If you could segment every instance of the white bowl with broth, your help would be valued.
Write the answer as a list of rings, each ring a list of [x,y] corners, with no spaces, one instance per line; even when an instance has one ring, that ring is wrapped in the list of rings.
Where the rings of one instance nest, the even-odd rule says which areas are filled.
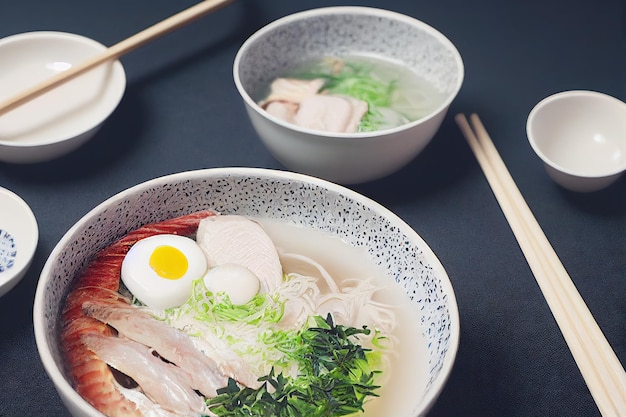
[[[464,67],[460,54],[451,41],[434,28],[414,18],[391,11],[366,7],[345,7],[341,6],[308,10],[283,17],[258,30],[245,41],[235,57],[233,70],[234,80],[252,124],[265,146],[278,161],[291,170],[319,177],[343,184],[361,183],[385,177],[410,163],[427,145],[436,134],[451,104],[462,86],[464,75]],[[339,59],[346,63],[372,69],[367,75],[380,81],[396,85],[399,98],[390,105],[394,115],[401,114],[407,118],[403,123],[389,123],[387,109],[374,130],[363,129],[361,124],[355,132],[319,130],[314,123],[301,125],[267,112],[263,105],[270,85],[278,78],[296,78],[314,64],[328,59]],[[370,111],[378,111],[368,102]]]
[[[365,404],[365,416],[385,414],[401,417],[423,416],[432,407],[448,378],[457,352],[459,339],[459,318],[454,292],[445,270],[431,249],[413,229],[386,208],[363,196],[336,184],[296,173],[252,168],[217,168],[169,175],[137,185],[110,198],[89,212],[67,232],[53,250],[42,271],[35,296],[34,313],[35,336],[41,359],[63,402],[74,416],[98,416],[102,415],[75,391],[60,343],[60,316],[66,297],[77,277],[91,261],[95,254],[129,232],[143,225],[203,210],[210,210],[224,215],[235,214],[245,216],[261,223],[275,244],[315,259],[336,276],[373,278],[384,287],[380,301],[397,305],[394,352],[378,397]]]

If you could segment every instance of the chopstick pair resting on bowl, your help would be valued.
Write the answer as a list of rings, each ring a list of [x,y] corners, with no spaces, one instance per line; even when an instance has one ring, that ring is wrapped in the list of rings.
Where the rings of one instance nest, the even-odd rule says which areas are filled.
[[[475,113],[470,116],[470,121],[462,114],[457,114],[456,121],[475,155],[509,223],[561,331],[566,341],[601,414],[606,417],[615,417],[626,416],[626,372],[595,320],[521,194],[479,118]]]
[[[234,0],[205,0],[151,26],[123,40],[108,48],[103,52],[77,65],[25,90],[18,94],[0,103],[0,116],[67,82],[88,71],[106,62],[114,60],[158,38],[200,18],[224,6]]]

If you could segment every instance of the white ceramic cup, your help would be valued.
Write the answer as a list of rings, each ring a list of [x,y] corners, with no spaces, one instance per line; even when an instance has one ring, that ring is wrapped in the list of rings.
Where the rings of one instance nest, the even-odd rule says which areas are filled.
[[[618,99],[609,95],[594,91],[574,90],[557,93],[542,100],[530,112],[527,122],[527,136],[532,148],[544,163],[547,173],[558,184],[571,191],[584,192],[598,191],[608,186],[618,179],[626,169],[626,104]]]

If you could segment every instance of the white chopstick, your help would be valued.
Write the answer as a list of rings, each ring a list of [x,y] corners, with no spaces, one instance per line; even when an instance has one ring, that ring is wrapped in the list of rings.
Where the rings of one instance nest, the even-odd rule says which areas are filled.
[[[233,0],[205,0],[143,30],[108,48],[103,52],[48,79],[25,90],[10,98],[0,102],[0,116],[10,111],[76,77],[104,63],[115,59],[157,38],[175,30],[231,2]]]
[[[597,405],[603,417],[626,417],[626,372],[605,337],[525,201],[478,116],[474,114],[470,116],[471,126],[464,114],[458,114],[455,119],[476,157],[510,225],[546,300]]]

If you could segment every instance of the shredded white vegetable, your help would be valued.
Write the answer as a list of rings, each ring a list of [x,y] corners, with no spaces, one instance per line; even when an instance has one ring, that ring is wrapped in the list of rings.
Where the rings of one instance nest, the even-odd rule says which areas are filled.
[[[279,369],[286,374],[293,374],[296,370],[291,362],[285,360],[285,352],[289,351],[294,340],[293,335],[305,325],[311,316],[332,314],[335,323],[358,328],[365,326],[373,330],[368,337],[360,336],[361,343],[370,345],[381,334],[386,336],[385,347],[391,347],[393,340],[390,336],[395,326],[395,318],[392,306],[375,301],[375,293],[381,289],[369,278],[335,279],[322,265],[307,256],[280,252],[281,261],[285,270],[292,271],[285,274],[282,282],[272,293],[258,295],[245,308],[249,310],[238,310],[230,304],[225,294],[213,294],[207,291],[202,281],[196,282],[193,295],[188,303],[178,308],[168,310],[163,318],[173,326],[197,337],[199,347],[224,367],[240,366],[260,377],[268,374],[272,368]],[[232,311],[222,312],[223,305],[232,307]]]

